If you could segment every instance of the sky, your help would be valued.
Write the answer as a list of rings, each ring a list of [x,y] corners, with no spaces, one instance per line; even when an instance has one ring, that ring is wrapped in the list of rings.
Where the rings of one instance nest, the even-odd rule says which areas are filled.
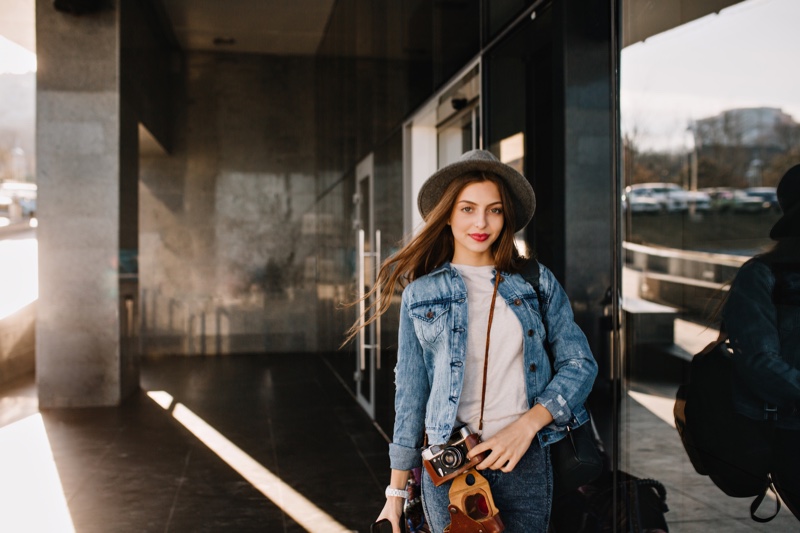
[[[623,133],[631,134],[641,149],[680,150],[691,145],[685,129],[691,120],[713,116],[727,109],[749,107],[779,107],[800,123],[800,72],[797,59],[800,55],[800,0],[749,0],[622,49],[620,61],[621,117]]]
[[[29,51],[21,46],[0,35],[0,74],[21,74],[34,71],[36,70],[36,57],[34,53]]]
[[[0,0],[0,74],[13,73],[17,74],[35,71],[35,8],[36,0]]]

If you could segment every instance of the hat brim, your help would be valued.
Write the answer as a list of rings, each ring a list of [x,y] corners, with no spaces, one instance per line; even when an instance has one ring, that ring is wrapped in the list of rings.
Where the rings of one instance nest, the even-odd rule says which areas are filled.
[[[770,238],[773,240],[777,240],[789,237],[800,237],[800,202],[789,210],[775,223],[770,231]]]
[[[485,172],[494,174],[500,177],[507,187],[514,206],[515,219],[514,232],[518,231],[527,225],[532,218],[535,211],[536,203],[535,194],[531,185],[526,178],[510,166],[498,161],[485,159],[473,159],[469,160],[458,161],[444,167],[432,175],[422,186],[418,195],[418,208],[425,220],[441,198],[447,188],[454,179],[464,174],[476,172]]]

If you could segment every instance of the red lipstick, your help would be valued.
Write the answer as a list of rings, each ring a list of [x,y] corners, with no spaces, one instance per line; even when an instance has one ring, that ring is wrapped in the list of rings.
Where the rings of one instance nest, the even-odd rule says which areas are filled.
[[[489,238],[489,234],[480,233],[477,233],[473,234],[469,234],[470,237],[479,242],[483,242]]]

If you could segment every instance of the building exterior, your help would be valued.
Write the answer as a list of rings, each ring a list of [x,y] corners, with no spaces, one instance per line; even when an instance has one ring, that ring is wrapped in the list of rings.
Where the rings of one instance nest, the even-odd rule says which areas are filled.
[[[569,289],[582,325],[593,338],[612,271],[613,145],[612,6],[598,3],[594,12],[567,3],[419,2],[396,4],[336,3],[314,55],[273,55],[181,49],[167,11],[158,3],[121,3],[78,15],[38,3],[38,155],[41,222],[41,290],[37,364],[43,404],[52,406],[116,403],[134,386],[137,355],[319,352],[327,355],[346,376],[352,373],[352,346],[340,351],[342,334],[355,315],[339,308],[355,298],[355,227],[367,230],[366,247],[376,248],[375,231],[380,230],[380,248],[388,255],[420,220],[412,208],[416,189],[429,173],[469,148],[482,146],[498,152],[516,142],[516,159],[536,186],[540,209],[524,237]],[[70,331],[69,356],[59,340],[59,359],[50,360],[51,341]],[[382,338],[393,339],[392,320],[384,320]],[[86,306],[82,313],[64,313],[64,306]],[[134,255],[139,265],[131,270],[124,259]],[[383,356],[391,358],[392,340],[387,341]],[[48,289],[69,286],[69,295]],[[580,266],[591,256],[593,269]],[[109,328],[110,315],[121,329]],[[595,208],[582,208],[591,197]]]
[[[325,358],[380,427],[391,433],[396,308],[356,343],[340,347],[357,309],[348,305],[370,281],[375,262],[391,254],[421,221],[415,207],[416,192],[429,174],[470,148],[483,147],[524,172],[538,194],[536,219],[518,236],[563,283],[602,370],[589,402],[616,467],[643,477],[667,478],[678,495],[692,492],[675,471],[644,466],[653,458],[635,441],[657,411],[636,386],[648,377],[680,374],[698,336],[687,343],[681,308],[686,299],[715,298],[697,289],[724,279],[695,279],[693,261],[737,267],[741,259],[696,259],[696,252],[756,253],[778,214],[730,220],[715,212],[698,219],[695,213],[633,218],[620,204],[627,173],[620,163],[622,139],[635,137],[627,127],[625,61],[664,33],[710,17],[735,17],[738,0],[651,3],[644,0],[347,1],[318,2],[306,21],[323,20],[313,44],[263,54],[265,43],[232,37],[221,31],[232,16],[240,29],[246,21],[302,15],[303,3],[273,11],[246,1],[225,12],[191,11],[191,2],[110,0],[106,2],[37,2],[37,159],[40,284],[36,330],[36,372],[41,407],[116,406],[137,388],[141,357],[316,353]],[[678,447],[671,464],[692,473]],[[798,146],[791,142],[775,156],[791,158]],[[684,505],[670,516],[679,520]],[[302,38],[301,30],[284,37]]]

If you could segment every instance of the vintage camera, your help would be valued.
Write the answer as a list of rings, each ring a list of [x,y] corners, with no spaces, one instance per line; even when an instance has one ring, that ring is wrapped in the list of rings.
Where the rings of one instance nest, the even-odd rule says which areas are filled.
[[[455,429],[447,443],[443,445],[432,445],[422,451],[423,463],[435,486],[439,485],[455,477],[478,464],[486,458],[486,452],[479,455],[467,460],[467,453],[481,441],[478,434],[472,433],[468,426],[465,425]]]

